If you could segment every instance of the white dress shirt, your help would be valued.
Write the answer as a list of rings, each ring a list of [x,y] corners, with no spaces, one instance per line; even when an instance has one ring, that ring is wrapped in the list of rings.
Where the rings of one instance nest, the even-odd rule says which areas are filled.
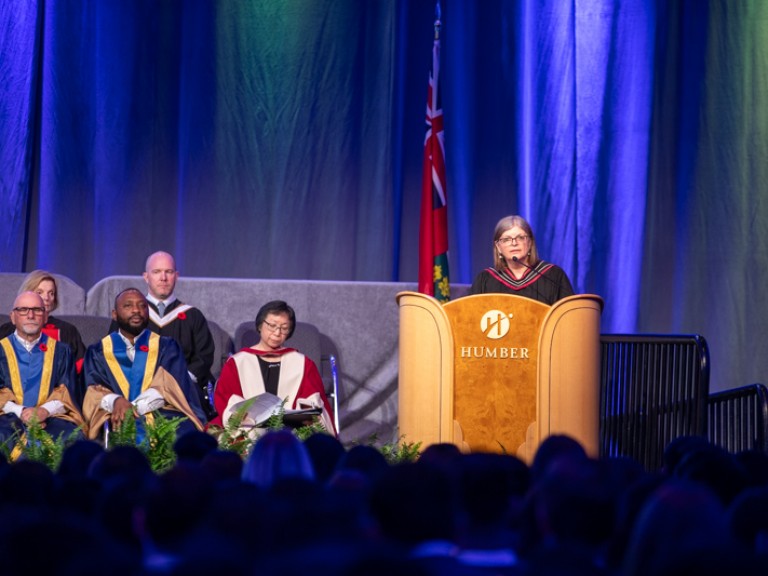
[[[137,413],[141,416],[160,408],[166,403],[160,392],[153,388],[150,388],[138,395],[132,403],[135,408]],[[100,407],[104,410],[110,413],[113,411],[114,403],[121,395],[113,393],[104,396],[100,403]],[[128,358],[133,362],[135,357],[135,340],[141,336],[137,335],[132,342],[119,331],[118,334],[126,345]]]

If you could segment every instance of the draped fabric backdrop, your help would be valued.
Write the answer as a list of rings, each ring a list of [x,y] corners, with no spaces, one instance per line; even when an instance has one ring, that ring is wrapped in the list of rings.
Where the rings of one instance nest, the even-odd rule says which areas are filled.
[[[183,276],[415,282],[426,90],[435,0],[0,0],[0,198],[4,216],[0,230],[0,272],[19,272],[41,267],[69,276],[86,289],[107,275],[140,273],[147,254],[161,248],[174,253]],[[599,294],[605,299],[603,332],[700,333],[712,351],[713,391],[768,379],[768,321],[763,294],[768,278],[766,179],[768,175],[768,4],[760,0],[623,0],[443,0],[441,74],[445,120],[451,281],[465,284],[491,262],[491,232],[499,217],[518,212],[531,221],[543,256],[566,269],[578,291]]]

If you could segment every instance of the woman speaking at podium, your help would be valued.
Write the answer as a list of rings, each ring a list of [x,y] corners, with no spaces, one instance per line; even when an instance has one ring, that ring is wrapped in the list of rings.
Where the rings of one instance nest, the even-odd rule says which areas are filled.
[[[477,275],[470,290],[470,294],[503,293],[527,297],[551,305],[561,299],[574,294],[573,288],[567,275],[560,267],[539,259],[533,230],[525,219],[517,215],[503,217],[496,225],[493,240],[494,266],[484,270]]]

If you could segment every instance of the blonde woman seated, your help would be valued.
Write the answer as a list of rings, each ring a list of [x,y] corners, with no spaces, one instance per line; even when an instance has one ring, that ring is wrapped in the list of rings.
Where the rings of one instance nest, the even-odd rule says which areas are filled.
[[[296,410],[321,407],[320,422],[328,432],[335,435],[335,429],[330,407],[318,369],[314,362],[295,349],[283,346],[295,330],[295,311],[285,302],[277,299],[262,306],[256,317],[255,323],[260,339],[256,345],[241,350],[228,359],[223,368],[214,393],[214,405],[218,415],[209,424],[225,426],[235,411],[237,405],[247,399],[268,392],[285,401],[284,407],[288,410]],[[252,426],[258,423],[244,420],[243,424]]]
[[[54,276],[49,272],[42,270],[34,270],[27,275],[19,289],[18,294],[29,292],[37,293],[42,299],[46,310],[47,320],[42,329],[43,333],[56,340],[67,344],[71,349],[77,371],[80,374],[85,351],[85,347],[81,336],[77,328],[73,324],[52,316],[53,311],[59,306],[57,282]],[[0,326],[0,338],[4,338],[15,331],[14,325],[9,322]]]

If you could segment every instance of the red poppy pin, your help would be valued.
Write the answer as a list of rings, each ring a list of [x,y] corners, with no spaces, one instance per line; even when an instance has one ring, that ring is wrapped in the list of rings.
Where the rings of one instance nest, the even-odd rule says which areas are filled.
[[[46,344],[45,343],[41,343],[39,344],[39,348],[42,352],[46,352],[47,350],[48,349]]]
[[[149,347],[145,345],[141,345],[139,348],[139,350],[143,352],[147,352],[149,351]]]
[[[177,318],[181,320],[185,320],[187,317],[185,313],[184,312],[180,312],[177,316]]]

